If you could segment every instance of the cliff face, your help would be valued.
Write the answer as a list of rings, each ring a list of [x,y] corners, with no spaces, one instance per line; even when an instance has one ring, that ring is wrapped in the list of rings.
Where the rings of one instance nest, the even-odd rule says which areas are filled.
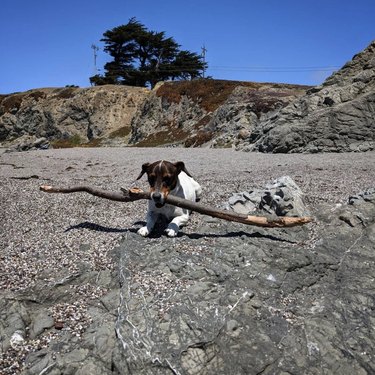
[[[176,145],[184,147],[195,147],[206,145],[213,147],[230,147],[248,135],[263,116],[284,107],[292,100],[304,94],[308,86],[213,80],[200,80],[196,81],[168,82],[159,84],[153,91],[141,88],[108,85],[84,89],[76,88],[45,88],[0,97],[0,146],[14,146],[19,150],[45,146],[48,141],[52,147],[68,147],[84,145],[93,146],[120,146],[133,145],[146,147]]]
[[[235,144],[240,139],[250,133],[254,126],[265,114],[273,112],[285,106],[291,101],[304,94],[311,87],[295,85],[213,80],[201,80],[197,81],[171,82],[161,84],[155,88],[138,110],[132,122],[132,130],[131,143],[140,146],[181,145],[186,147],[206,145],[213,147],[229,147]]]
[[[0,97],[0,142],[5,146],[24,142],[43,137],[57,146],[66,147],[85,143],[99,139],[108,137],[115,132],[124,135],[130,134],[130,126],[131,120],[137,108],[149,93],[148,89],[108,85],[84,89],[71,87],[63,88],[44,88]]]
[[[251,151],[255,150],[265,152],[337,152],[374,150],[375,146],[375,40],[363,51],[357,55],[341,69],[326,80],[322,85],[311,89],[303,96],[282,109],[274,116],[258,124],[253,133],[242,142],[238,149]]]
[[[202,80],[159,83],[152,91],[142,88],[109,85],[84,89],[76,88],[39,89],[16,94],[0,96],[0,147],[17,146],[18,150],[47,147],[70,147],[79,145],[104,146],[125,146],[130,145],[150,147],[157,146],[204,147],[235,147],[239,150],[281,153],[300,152],[337,152],[374,150],[375,144],[375,41],[357,55],[340,70],[327,79],[322,85],[317,87],[283,84],[212,80]]]

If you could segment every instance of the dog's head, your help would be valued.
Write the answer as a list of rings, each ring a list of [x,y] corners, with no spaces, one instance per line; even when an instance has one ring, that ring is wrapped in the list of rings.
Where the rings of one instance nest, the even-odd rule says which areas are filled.
[[[137,179],[137,180],[141,178],[147,172],[148,181],[150,186],[151,198],[154,200],[156,207],[161,207],[165,204],[165,200],[169,193],[174,189],[175,189],[178,182],[178,176],[183,170],[187,175],[191,176],[189,172],[187,171],[183,162],[181,161],[174,163],[163,161],[157,161],[153,163],[146,163],[142,165],[142,169]]]

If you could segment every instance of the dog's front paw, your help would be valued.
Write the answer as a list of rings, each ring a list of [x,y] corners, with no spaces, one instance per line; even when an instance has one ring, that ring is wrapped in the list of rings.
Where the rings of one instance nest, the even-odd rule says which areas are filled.
[[[178,231],[175,231],[177,230],[171,228],[167,228],[165,231],[165,233],[166,233],[168,237],[176,237],[178,233]]]
[[[178,233],[179,229],[179,226],[176,224],[172,222],[168,225],[168,226],[165,231],[168,237],[176,237]]]
[[[149,235],[149,231],[147,227],[148,226],[143,226],[145,227],[141,227],[137,232],[139,234],[144,237],[147,237]]]

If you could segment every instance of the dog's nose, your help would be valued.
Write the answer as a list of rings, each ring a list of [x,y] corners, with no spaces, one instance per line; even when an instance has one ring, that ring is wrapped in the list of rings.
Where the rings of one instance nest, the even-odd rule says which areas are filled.
[[[163,207],[165,202],[164,201],[164,196],[159,192],[153,192],[151,195],[152,200],[155,202],[155,206],[158,208],[159,208]]]
[[[153,200],[156,201],[160,201],[162,197],[161,195],[162,194],[158,192],[154,192],[152,196]]]

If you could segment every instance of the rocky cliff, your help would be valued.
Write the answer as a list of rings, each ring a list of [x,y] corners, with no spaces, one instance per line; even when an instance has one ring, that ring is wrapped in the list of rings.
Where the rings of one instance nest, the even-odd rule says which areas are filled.
[[[249,134],[263,115],[275,112],[306,92],[309,86],[305,86],[282,84],[213,80],[200,80],[198,81],[170,82],[161,84],[155,88],[138,110],[132,122],[132,135],[129,143],[140,146],[181,145],[187,147],[196,147],[204,145],[215,147],[230,147]]]
[[[242,143],[238,148],[243,150],[281,153],[292,152],[333,152],[356,151],[366,151],[375,149],[375,40],[365,50],[358,54],[341,69],[328,78],[322,85],[310,89],[306,94],[279,111],[277,114],[259,122],[253,132]]]
[[[84,144],[89,142],[93,145],[97,145],[99,140],[121,135],[126,138],[130,131],[131,120],[137,108],[149,93],[148,89],[109,85],[83,89],[74,87],[58,88],[45,88],[32,90],[25,92],[0,96],[0,141],[3,146],[16,145],[22,149],[34,144],[44,144],[37,140],[43,139],[51,142],[54,147],[69,147]]]
[[[0,141],[2,146],[23,150],[34,148],[89,146],[123,146],[132,145],[150,147],[176,145],[186,147],[206,145],[213,147],[228,147],[250,134],[258,120],[266,113],[273,113],[304,93],[310,87],[294,85],[213,80],[200,80],[196,81],[168,82],[159,84],[154,90],[130,87],[108,85],[83,89],[70,87],[66,88],[40,89],[0,97]]]
[[[82,89],[78,88],[40,89],[17,94],[0,96],[0,147],[15,145],[18,150],[49,147],[48,141],[54,147],[70,147],[79,145],[104,146],[133,146],[234,147],[239,150],[281,153],[302,152],[336,152],[373,150],[375,145],[375,41],[319,86],[315,87],[284,84],[229,81],[207,79],[203,80],[159,83],[152,91],[147,89],[112,85]]]

